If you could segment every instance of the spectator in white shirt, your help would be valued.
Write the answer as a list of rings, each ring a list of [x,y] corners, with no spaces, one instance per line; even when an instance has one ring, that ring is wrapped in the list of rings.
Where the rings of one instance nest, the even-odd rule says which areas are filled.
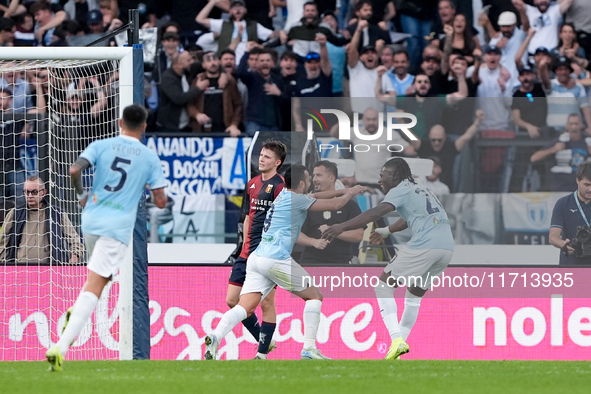
[[[488,33],[491,38],[488,45],[497,47],[501,49],[501,59],[500,64],[508,70],[511,74],[510,86],[515,87],[519,87],[519,75],[516,64],[515,58],[519,49],[526,37],[526,33],[517,26],[517,17],[512,11],[505,11],[499,15],[498,24],[500,31],[496,31],[485,13],[481,14],[479,18],[480,24],[487,29]],[[521,58],[522,64],[527,64],[527,54],[524,53]]]
[[[247,10],[243,0],[232,0],[229,8],[230,20],[228,23],[222,19],[212,19],[208,17],[214,6],[216,6],[222,0],[210,0],[207,4],[199,13],[196,18],[196,22],[208,28],[214,33],[219,35],[218,42],[220,50],[227,48],[231,42],[241,35],[240,41],[236,47],[235,51],[236,57],[236,62],[239,63],[242,56],[246,50],[246,45],[248,41],[265,41],[275,36],[275,32],[263,26],[255,21],[245,20]]]
[[[511,106],[513,90],[508,84],[511,77],[509,71],[500,64],[501,56],[501,49],[495,46],[486,48],[485,53],[483,57],[484,63],[479,69],[473,72],[478,72],[478,76],[480,83],[477,89],[479,108],[483,110],[487,115],[481,123],[481,130],[508,130],[511,117]]]
[[[534,6],[526,4],[521,0],[513,0],[514,5],[520,13],[523,29],[526,33],[531,28],[536,29],[536,34],[531,40],[528,47],[528,53],[533,54],[537,48],[542,47],[552,50],[558,46],[558,29],[562,19],[562,16],[568,9],[574,0],[562,0],[555,4],[550,5],[550,0],[534,0]]]
[[[367,108],[377,108],[380,112],[384,108],[383,104],[377,100],[368,100],[369,97],[375,97],[375,88],[378,77],[377,70],[379,59],[375,46],[364,46],[359,53],[357,49],[361,34],[363,30],[368,24],[367,20],[360,20],[353,36],[347,50],[348,60],[347,62],[349,75],[351,104],[352,110],[359,113],[364,113]],[[354,98],[364,98],[357,100]]]

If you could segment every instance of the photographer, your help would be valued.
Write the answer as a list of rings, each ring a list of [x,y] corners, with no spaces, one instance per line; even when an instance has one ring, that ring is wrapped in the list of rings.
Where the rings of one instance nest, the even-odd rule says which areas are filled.
[[[579,165],[576,174],[577,190],[573,193],[559,199],[554,207],[551,222],[549,237],[550,243],[561,250],[559,264],[591,264],[591,229],[589,228],[591,221],[591,162],[587,161]]]

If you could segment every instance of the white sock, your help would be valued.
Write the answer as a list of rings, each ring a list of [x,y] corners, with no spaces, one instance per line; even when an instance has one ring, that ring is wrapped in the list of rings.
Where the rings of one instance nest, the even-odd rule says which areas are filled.
[[[422,298],[414,295],[407,290],[405,298],[405,305],[400,322],[400,331],[403,338],[406,341],[417,319]]]
[[[322,301],[313,299],[314,300],[308,300],[305,302],[305,306],[303,314],[304,334],[304,349],[316,349],[316,337],[320,320],[320,315],[321,311]]]
[[[57,343],[60,350],[61,355],[64,356],[68,350],[69,346],[76,338],[87,323],[98,301],[98,299],[96,295],[90,292],[85,291],[80,294],[75,304],[67,326]]]
[[[214,334],[220,342],[236,325],[237,325],[243,320],[247,318],[247,312],[241,305],[237,305],[225,313],[219,323],[214,332]]]
[[[391,339],[394,340],[402,335],[401,334],[397,314],[397,305],[393,293],[394,290],[384,282],[380,281],[374,289],[380,309],[380,312],[385,325],[389,332]]]
[[[256,357],[260,358],[261,359],[265,359],[266,361],[267,357],[267,354],[262,354],[264,353],[257,352]]]

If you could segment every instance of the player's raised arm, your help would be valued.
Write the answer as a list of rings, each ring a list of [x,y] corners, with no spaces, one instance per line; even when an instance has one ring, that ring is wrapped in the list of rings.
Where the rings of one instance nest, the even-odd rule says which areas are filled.
[[[202,9],[196,17],[196,22],[204,26],[209,29],[211,29],[211,25],[209,15],[210,13],[217,4],[221,2],[221,0],[210,0]]]
[[[375,207],[367,210],[355,217],[345,222],[331,226],[322,233],[322,238],[331,241],[346,230],[358,228],[375,221],[395,209],[394,206],[388,203],[382,203]]]
[[[83,207],[85,206],[86,202],[88,196],[83,187],[82,180],[82,172],[91,166],[91,165],[86,159],[82,158],[78,158],[76,162],[71,166],[69,171],[71,180],[76,192],[78,200]]]
[[[333,211],[337,210],[341,208],[353,197],[365,191],[365,187],[357,185],[352,188],[346,189],[346,193],[341,196],[336,198],[321,199],[317,199],[314,203],[308,210],[315,211]],[[331,192],[322,192],[325,193],[333,193]],[[317,195],[322,193],[316,193]]]
[[[329,191],[326,191],[311,193],[309,195],[314,198],[317,199],[330,199],[341,196],[345,195],[351,188],[347,188],[343,189]],[[363,186],[357,185],[359,190],[360,189],[362,190],[358,193],[360,193],[364,192],[368,190],[368,188]]]

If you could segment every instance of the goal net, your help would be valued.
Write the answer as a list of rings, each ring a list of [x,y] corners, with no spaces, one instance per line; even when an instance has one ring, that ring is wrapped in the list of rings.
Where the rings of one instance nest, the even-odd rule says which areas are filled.
[[[81,210],[69,178],[69,167],[92,141],[115,136],[119,133],[117,122],[121,108],[131,103],[129,73],[126,57],[131,52],[116,48],[113,52],[102,48],[71,48],[49,51],[19,48],[12,57],[26,60],[0,60],[0,131],[2,135],[0,174],[0,265],[0,360],[42,360],[47,349],[58,341],[66,310],[73,305],[87,276],[86,264],[88,257],[82,239],[80,218]],[[122,278],[123,272],[107,285],[91,318],[68,352],[68,360],[103,359],[120,359],[121,325],[130,325],[119,319],[121,307],[130,312],[129,306],[117,305],[123,302],[130,304],[130,297],[119,293],[129,280]],[[92,183],[92,173],[88,170],[82,178],[88,189]],[[51,59],[57,54],[60,59]]]

